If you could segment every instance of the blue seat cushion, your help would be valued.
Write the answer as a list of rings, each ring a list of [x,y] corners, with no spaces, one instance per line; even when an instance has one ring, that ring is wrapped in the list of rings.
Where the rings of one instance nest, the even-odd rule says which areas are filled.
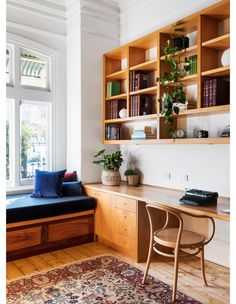
[[[7,208],[6,212],[7,216],[7,223],[11,223],[15,222],[31,220],[60,215],[74,213],[82,211],[93,210],[96,206],[96,200],[88,196],[83,195],[77,196],[72,196],[53,198],[32,198],[30,194],[19,194],[17,195],[11,195],[7,196]]]

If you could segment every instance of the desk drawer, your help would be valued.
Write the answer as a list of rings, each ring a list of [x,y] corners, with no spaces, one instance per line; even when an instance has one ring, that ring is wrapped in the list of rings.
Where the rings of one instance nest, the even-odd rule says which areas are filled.
[[[135,213],[120,209],[116,208],[115,215],[114,223],[115,227],[115,231],[122,234],[133,238],[136,239],[137,231],[136,219],[136,215]]]
[[[12,251],[33,246],[38,245],[41,243],[41,227],[37,226],[37,227],[28,228],[19,230],[12,231],[8,231],[7,234],[7,251]]]
[[[115,207],[121,209],[126,210],[131,212],[136,213],[136,200],[124,197],[118,196],[116,196]]]
[[[130,256],[135,256],[137,247],[137,243],[135,239],[129,237],[119,233],[115,232],[114,234],[114,238],[113,240],[115,244],[122,248],[126,249]]]

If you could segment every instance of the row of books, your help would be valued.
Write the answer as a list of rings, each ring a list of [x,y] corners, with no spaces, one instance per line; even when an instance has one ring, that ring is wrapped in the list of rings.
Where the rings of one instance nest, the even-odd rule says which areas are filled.
[[[134,126],[133,133],[131,135],[131,139],[134,140],[153,139],[157,138],[156,137],[156,135],[152,133],[152,129],[151,126],[136,126],[135,128]]]
[[[126,102],[125,100],[121,100],[115,99],[117,100],[110,100],[106,102],[106,119],[114,119],[119,118],[119,112],[122,108],[126,108]]]
[[[197,55],[192,55],[194,56],[189,56],[188,59],[190,68],[189,71],[189,75],[197,74]]]
[[[121,86],[120,87],[120,82],[116,81],[111,81],[113,82],[107,82],[106,89],[107,87],[107,97],[115,96],[116,95],[120,94]]]
[[[105,136],[106,140],[120,140],[121,138],[121,127],[117,125],[107,125],[105,129]]]
[[[153,101],[153,97],[149,95],[139,95],[135,96],[131,96],[130,101],[130,115],[131,117],[136,116],[152,114]]]
[[[149,85],[149,76],[146,72],[142,71],[130,71],[130,80],[129,87],[130,91],[135,91],[147,88]]]
[[[219,78],[214,78],[210,79],[206,79],[203,83],[203,90],[202,107],[209,107],[221,105],[229,104],[230,95],[229,82],[227,80]]]

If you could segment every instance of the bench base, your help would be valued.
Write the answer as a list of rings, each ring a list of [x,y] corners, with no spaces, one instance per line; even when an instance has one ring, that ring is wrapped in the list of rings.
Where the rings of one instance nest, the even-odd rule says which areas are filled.
[[[77,245],[93,241],[94,239],[94,209],[86,211],[70,214],[28,221],[7,224],[7,259],[8,261],[50,251]]]

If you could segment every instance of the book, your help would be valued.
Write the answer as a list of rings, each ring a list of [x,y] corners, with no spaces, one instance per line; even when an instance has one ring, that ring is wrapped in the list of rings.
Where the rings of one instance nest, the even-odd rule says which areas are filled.
[[[117,95],[121,94],[120,93],[120,82],[114,81],[112,82],[107,82],[107,97],[111,97]]]
[[[202,103],[202,107],[209,107],[228,104],[230,103],[230,98],[229,81],[226,80],[221,78],[211,78],[213,79],[208,79],[203,82],[203,90]]]
[[[149,75],[144,71],[131,71],[129,75],[130,75],[129,83],[129,87],[130,91],[135,91],[147,88],[149,84]]]
[[[121,127],[120,127],[116,125],[107,125],[105,129],[105,134],[106,132],[105,136],[106,140],[120,140],[121,138]]]

